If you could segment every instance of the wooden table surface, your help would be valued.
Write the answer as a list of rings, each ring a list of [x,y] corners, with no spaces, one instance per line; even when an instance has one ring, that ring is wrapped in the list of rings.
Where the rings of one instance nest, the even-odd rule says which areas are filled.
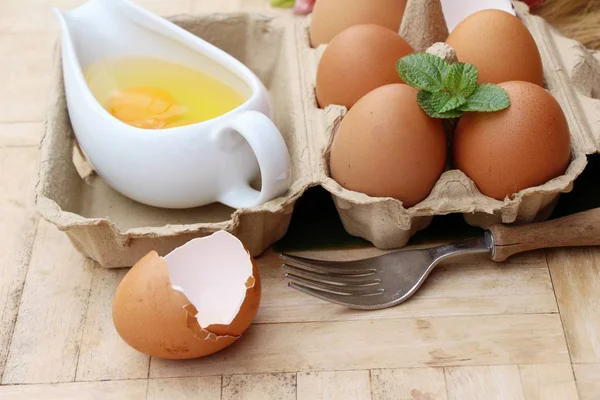
[[[440,267],[413,300],[393,309],[374,312],[351,311],[301,295],[285,286],[275,254],[269,251],[258,260],[263,282],[263,300],[255,323],[243,338],[231,348],[210,358],[183,362],[170,362],[141,355],[125,345],[115,332],[111,318],[111,302],[115,289],[126,271],[100,269],[77,253],[64,234],[35,214],[33,192],[37,177],[38,145],[43,128],[45,100],[51,77],[52,47],[58,34],[50,6],[68,9],[80,4],[82,0],[4,0],[0,1],[0,299],[0,399],[285,399],[461,400],[474,399],[541,400],[600,399],[600,249],[579,249],[532,252],[500,266],[480,257]],[[138,4],[164,15],[213,9],[232,11],[245,7],[265,7],[269,0],[136,0]]]

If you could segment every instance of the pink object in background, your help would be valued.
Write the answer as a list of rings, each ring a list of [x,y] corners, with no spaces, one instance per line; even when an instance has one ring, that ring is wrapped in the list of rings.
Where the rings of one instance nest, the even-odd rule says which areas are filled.
[[[294,12],[297,14],[308,14],[312,12],[314,5],[316,0],[297,0],[295,1]]]
[[[544,0],[521,0],[529,6],[531,10],[532,10],[540,6],[544,3]]]

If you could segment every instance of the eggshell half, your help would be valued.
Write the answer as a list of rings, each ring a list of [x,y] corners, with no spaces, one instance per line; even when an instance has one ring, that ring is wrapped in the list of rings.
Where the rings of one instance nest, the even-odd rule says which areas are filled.
[[[228,335],[239,336],[250,324],[258,309],[260,298],[260,283],[255,263],[239,240],[225,231],[219,231],[210,236],[211,240],[195,239],[176,249],[164,258],[167,264],[172,287],[182,293],[194,307],[201,311],[196,317],[199,326],[217,335]]]
[[[188,359],[202,357],[219,351],[233,344],[249,326],[256,314],[260,302],[261,290],[259,275],[254,261],[238,239],[225,232],[219,232],[207,237],[195,239],[162,258],[153,250],[135,264],[122,280],[113,299],[113,322],[118,333],[125,342],[133,348],[145,354],[166,359]]]

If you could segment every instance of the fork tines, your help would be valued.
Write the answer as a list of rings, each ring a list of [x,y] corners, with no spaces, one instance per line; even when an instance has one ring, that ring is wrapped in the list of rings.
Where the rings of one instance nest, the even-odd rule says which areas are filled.
[[[380,287],[381,281],[376,275],[376,269],[367,268],[358,264],[347,267],[342,268],[335,262],[312,260],[295,256],[281,255],[285,262],[282,267],[287,271],[284,276],[289,280],[288,286],[310,295],[329,301],[345,305],[350,298],[357,297],[377,296],[383,294],[384,289]]]

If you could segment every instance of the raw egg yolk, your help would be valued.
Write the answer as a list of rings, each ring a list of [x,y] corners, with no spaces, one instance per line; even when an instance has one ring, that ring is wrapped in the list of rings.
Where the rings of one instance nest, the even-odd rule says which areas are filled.
[[[145,129],[159,129],[185,125],[184,121],[180,120],[182,115],[187,111],[186,107],[179,105],[174,98],[168,92],[156,87],[144,86],[127,88],[111,96],[107,103],[107,108],[110,113],[118,119],[130,125]]]

